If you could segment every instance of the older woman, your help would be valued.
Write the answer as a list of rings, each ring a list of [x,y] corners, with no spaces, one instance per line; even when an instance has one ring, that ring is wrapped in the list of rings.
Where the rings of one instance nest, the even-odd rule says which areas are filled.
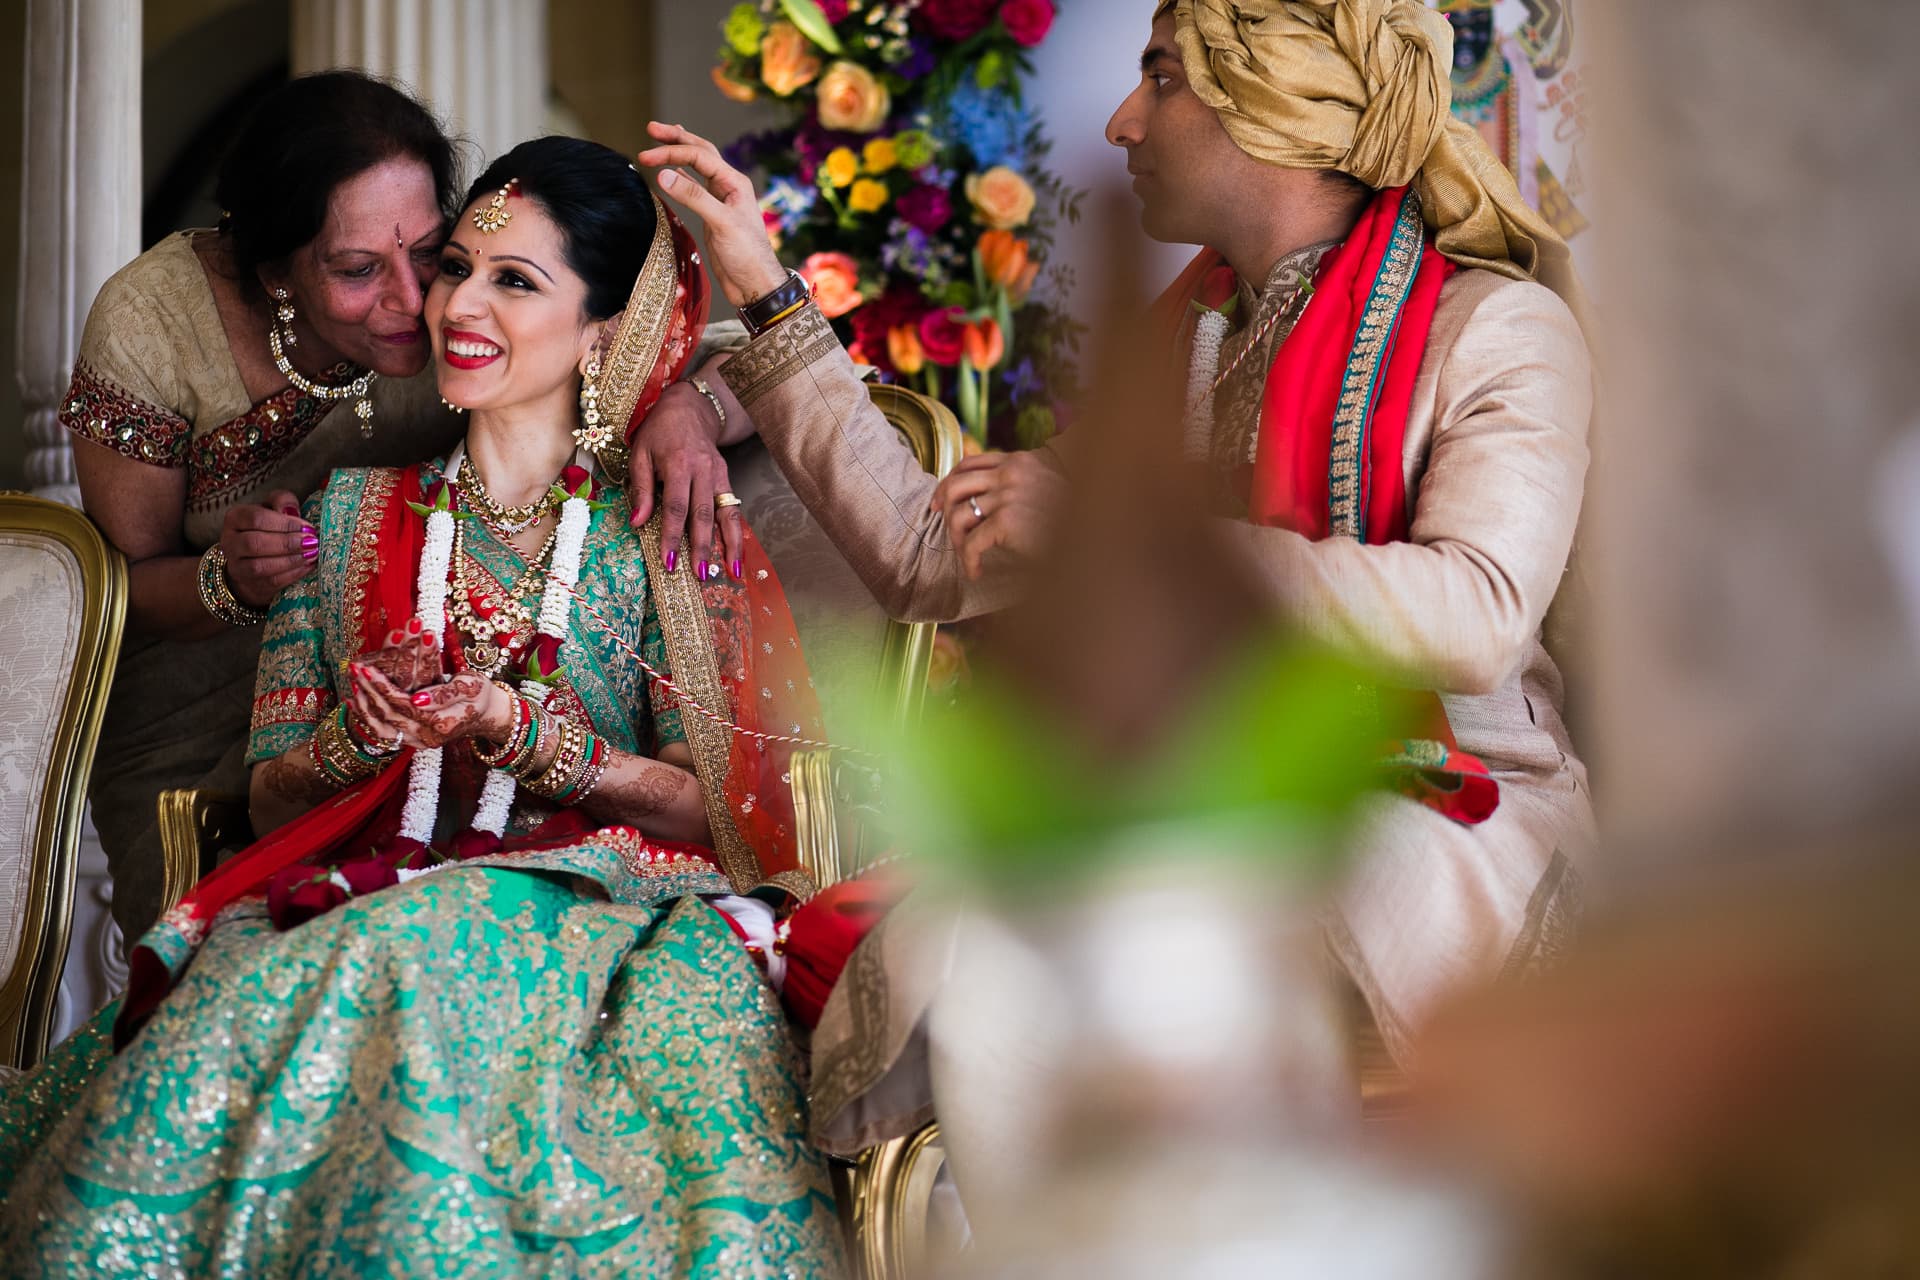
[[[211,873],[137,947],[113,1057],[96,1022],[0,1099],[0,1256],[30,1274],[821,1276],[841,1274],[835,1205],[822,1161],[805,1143],[805,1101],[778,1001],[751,948],[772,956],[775,906],[806,896],[782,774],[791,750],[767,734],[819,733],[779,580],[748,537],[739,581],[665,566],[656,521],[634,532],[611,477],[594,477],[591,450],[646,416],[693,356],[707,302],[692,243],[623,158],[596,144],[551,137],[515,148],[480,179],[448,241],[425,308],[440,391],[472,412],[450,453],[405,467],[340,469],[305,510],[320,543],[319,569],[274,603],[258,689],[290,710],[255,722],[255,821],[273,833]]]
[[[114,913],[127,936],[138,936],[159,912],[162,876],[155,801],[162,789],[199,786],[239,793],[260,622],[279,591],[312,573],[319,551],[315,530],[299,517],[299,501],[339,465],[413,461],[444,448],[463,426],[421,375],[431,355],[420,312],[435,276],[456,181],[454,148],[430,114],[401,91],[353,72],[332,72],[294,80],[263,103],[223,163],[216,192],[225,210],[219,229],[170,235],[108,281],[91,311],[61,418],[76,439],[76,466],[87,511],[131,563],[129,629],[94,773],[93,812],[114,877]],[[718,412],[690,387],[671,394],[638,455],[697,499],[686,505],[668,489],[675,511],[727,487],[713,440]],[[712,515],[694,524],[694,559],[714,560]],[[654,487],[642,482],[635,498],[644,516]]]

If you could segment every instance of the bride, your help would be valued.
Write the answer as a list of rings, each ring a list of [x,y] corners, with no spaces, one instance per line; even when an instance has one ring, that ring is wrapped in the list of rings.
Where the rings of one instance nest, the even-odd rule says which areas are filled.
[[[805,1101],[769,966],[777,910],[811,889],[794,862],[784,740],[819,731],[778,578],[750,540],[740,580],[664,566],[656,523],[630,532],[619,491],[596,473],[690,357],[705,321],[706,286],[689,238],[623,158],[593,143],[549,137],[513,149],[476,182],[425,305],[441,394],[472,417],[452,456],[408,468],[338,471],[306,511],[321,540],[320,571],[278,598],[259,669],[250,754],[257,844],[211,874],[138,945],[127,995],[0,1098],[0,1255],[33,1274],[367,1274],[817,1275],[839,1273],[838,1227],[825,1167],[805,1142]]]

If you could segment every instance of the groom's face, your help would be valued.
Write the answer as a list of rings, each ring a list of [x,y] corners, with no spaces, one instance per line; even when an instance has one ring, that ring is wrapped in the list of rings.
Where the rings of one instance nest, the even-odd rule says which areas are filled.
[[[1105,132],[1108,142],[1125,150],[1135,193],[1141,202],[1143,228],[1151,238],[1165,242],[1211,244],[1224,215],[1231,226],[1236,201],[1245,193],[1242,177],[1251,158],[1234,144],[1216,113],[1191,90],[1176,42],[1174,18],[1169,14],[1156,20],[1141,59],[1139,83],[1112,116]]]

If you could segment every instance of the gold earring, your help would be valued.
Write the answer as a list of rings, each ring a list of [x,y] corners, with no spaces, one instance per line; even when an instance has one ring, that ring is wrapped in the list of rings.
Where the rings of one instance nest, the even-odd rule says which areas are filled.
[[[596,356],[591,358],[584,373],[579,399],[581,414],[580,425],[572,432],[577,445],[588,452],[597,453],[614,443],[614,433],[604,421],[599,406],[600,388],[597,381],[601,372],[600,362]]]
[[[441,402],[447,411],[455,413],[465,412],[464,408],[454,403],[442,396],[440,398]]]

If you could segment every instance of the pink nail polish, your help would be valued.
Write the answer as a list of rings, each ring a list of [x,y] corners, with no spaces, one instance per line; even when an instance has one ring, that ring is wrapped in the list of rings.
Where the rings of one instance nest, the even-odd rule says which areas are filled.
[[[664,562],[667,572],[673,572],[677,566],[677,550],[671,550],[666,553]]]
[[[704,560],[699,560],[696,565],[696,578],[703,581],[709,578],[708,563]]]
[[[743,580],[743,568],[742,563],[739,559],[735,559],[731,565],[731,573],[735,580]]]
[[[420,708],[425,708],[430,706],[432,702],[431,696],[424,692],[414,694],[411,700],[413,705]]]

